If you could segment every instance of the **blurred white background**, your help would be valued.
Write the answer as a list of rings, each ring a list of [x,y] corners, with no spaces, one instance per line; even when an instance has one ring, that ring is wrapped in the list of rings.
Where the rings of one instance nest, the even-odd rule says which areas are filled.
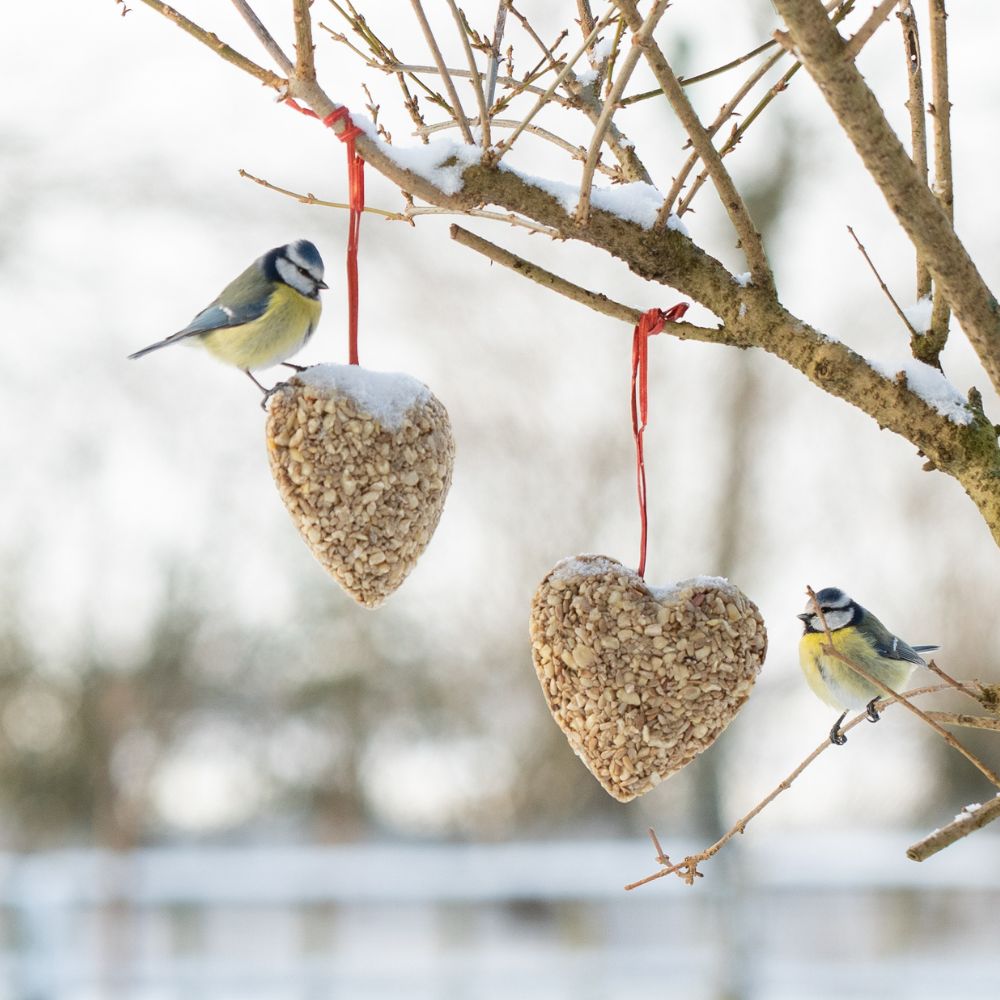
[[[997,551],[975,508],[947,475],[923,472],[915,450],[769,356],[659,338],[651,342],[648,581],[657,585],[699,574],[727,575],[762,608],[771,648],[753,699],[705,757],[637,803],[610,801],[574,757],[545,710],[530,661],[526,616],[533,588],[560,557],[598,551],[634,565],[639,538],[628,400],[631,331],[487,263],[447,239],[448,218],[421,218],[415,227],[365,216],[360,247],[362,364],[408,372],[426,382],[449,409],[459,448],[453,488],[439,530],[407,584],[375,614],[354,605],[314,562],[282,508],[268,471],[258,397],[242,375],[180,348],[128,363],[127,353],[180,328],[257,254],[300,236],[321,247],[331,284],[320,329],[298,361],[345,361],[344,212],[300,205],[238,177],[240,167],[290,189],[346,201],[342,145],[140,3],[125,17],[111,1],[16,5],[6,12],[0,52],[9,90],[0,110],[0,300],[3,304],[0,529],[0,845],[8,849],[9,997],[251,996],[205,958],[180,977],[171,963],[132,977],[128,959],[151,947],[130,916],[108,924],[119,951],[69,931],[80,964],[60,980],[25,974],[16,941],[56,942],[46,891],[21,851],[96,847],[125,850],[184,850],[244,886],[295,849],[353,843],[365,893],[330,891],[325,906],[364,906],[372,886],[389,902],[400,865],[420,871],[422,850],[470,842],[527,845],[517,889],[498,880],[462,906],[531,905],[509,925],[480,914],[457,953],[522,956],[524,982],[499,957],[486,980],[475,960],[435,979],[436,936],[388,987],[362,965],[346,986],[326,964],[297,979],[296,962],[251,995],[345,996],[562,996],[553,985],[531,994],[530,941],[553,935],[600,967],[612,926],[639,950],[609,951],[612,969],[643,956],[639,978],[589,977],[574,996],[615,997],[653,989],[683,997],[938,996],[934,966],[975,997],[976,968],[997,976],[995,951],[968,935],[922,935],[914,926],[994,922],[1000,881],[989,831],[918,868],[901,858],[907,844],[991,790],[902,711],[826,755],[758,819],[693,889],[658,883],[626,898],[619,886],[656,868],[643,832],[652,824],[671,855],[709,843],[821,741],[833,720],[802,684],[796,649],[805,586],[842,586],[908,641],[941,643],[940,663],[957,676],[998,680]],[[801,72],[727,161],[760,219],[783,301],[809,323],[874,359],[904,358],[907,337],[845,230],[851,223],[903,305],[913,302],[913,256],[806,74]],[[966,0],[949,18],[957,228],[991,286],[998,280],[992,125],[1000,92],[990,0]],[[681,74],[713,67],[763,41],[776,26],[769,3],[687,2],[673,5],[658,36]],[[679,299],[590,249],[471,221],[468,226],[578,282],[643,309]],[[367,81],[397,144],[415,143],[389,80],[317,30],[319,75],[331,97],[361,111]],[[665,189],[681,158],[682,137],[661,103],[648,101],[620,116]],[[905,64],[894,22],[866,48],[859,63],[904,136]],[[579,894],[545,884],[553,844],[606,845],[600,885]],[[746,268],[707,188],[685,221],[692,238],[738,273]],[[402,58],[429,61],[407,5],[372,5],[369,18]],[[256,60],[264,57],[229,3],[207,0],[184,11]],[[676,959],[656,948],[691,920],[728,926],[671,979]],[[1000,407],[959,331],[944,354],[947,375],[962,392],[977,385],[995,416]],[[68,907],[83,905],[67,885],[104,884],[104,854],[65,868],[41,855]],[[762,912],[791,934],[791,913],[811,914],[789,961],[773,939],[740,937]],[[531,172],[573,180],[576,171],[526,139],[513,161]],[[547,39],[575,16],[575,5],[524,5]],[[201,876],[167,905],[182,947]],[[255,8],[291,51],[289,4],[263,0]],[[691,90],[706,118],[737,84],[728,75]],[[444,903],[454,894],[448,864],[427,870],[422,899]],[[271,935],[237,909],[230,916],[249,953],[263,952]],[[123,899],[127,914],[150,904],[127,877],[97,899]],[[369,169],[368,204],[396,210],[400,195]],[[867,975],[843,980],[825,974],[861,950]],[[474,1],[466,9],[480,31],[491,30],[496,4]],[[841,929],[883,927],[895,919],[896,936],[851,938]],[[552,931],[588,919],[601,930],[581,938]],[[385,927],[374,919],[364,948],[375,957]],[[335,8],[317,0],[317,18],[342,31]],[[638,934],[650,919],[665,920],[663,939]],[[198,850],[235,850],[230,868]],[[338,854],[294,860],[306,872]],[[360,848],[390,845],[389,864]],[[448,9],[427,4],[446,32]],[[227,899],[216,878],[204,898]],[[756,972],[729,975],[737,958]]]

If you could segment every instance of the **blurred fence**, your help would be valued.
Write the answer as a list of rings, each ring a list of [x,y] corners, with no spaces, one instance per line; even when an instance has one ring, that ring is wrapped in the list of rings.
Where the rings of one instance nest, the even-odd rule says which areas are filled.
[[[920,866],[901,858],[906,835],[831,837],[738,844],[705,867],[705,878],[692,888],[668,879],[627,894],[622,883],[654,870],[649,843],[633,841],[519,843],[508,845],[361,845],[324,848],[167,848],[116,855],[94,850],[0,856],[0,997],[4,1000],[325,1000],[329,998],[445,1000],[633,1000],[637,997],[718,998],[906,997],[996,998],[1000,972],[1000,839],[985,833]]]

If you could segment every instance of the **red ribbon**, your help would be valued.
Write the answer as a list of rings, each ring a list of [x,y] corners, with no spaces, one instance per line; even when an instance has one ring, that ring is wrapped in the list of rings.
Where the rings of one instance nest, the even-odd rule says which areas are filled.
[[[349,320],[349,364],[358,365],[358,268],[357,261],[361,219],[364,208],[364,160],[356,153],[355,138],[363,131],[352,122],[347,106],[341,106],[320,120],[325,126],[330,127],[339,120],[343,120],[346,126],[337,136],[346,146],[349,187],[349,225],[346,260],[347,272]],[[301,106],[292,98],[286,98],[285,103],[306,116],[318,118],[315,112]]]
[[[640,554],[637,573],[644,578],[647,542],[647,512],[646,481],[643,446],[643,433],[647,425],[648,409],[648,338],[661,332],[666,323],[681,319],[689,307],[688,303],[678,303],[666,311],[655,308],[646,311],[634,329],[632,354],[631,407],[632,424],[636,450],[637,487],[641,525]]]

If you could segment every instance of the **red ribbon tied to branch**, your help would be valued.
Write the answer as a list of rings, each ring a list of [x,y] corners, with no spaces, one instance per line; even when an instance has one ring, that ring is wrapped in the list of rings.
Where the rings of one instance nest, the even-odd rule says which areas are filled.
[[[347,250],[347,271],[349,326],[349,364],[358,365],[358,267],[357,263],[361,216],[364,210],[364,161],[357,153],[355,147],[355,137],[363,133],[361,129],[352,122],[348,108],[342,105],[321,120],[325,126],[330,127],[339,120],[343,119],[346,127],[337,136],[346,146],[349,188],[349,224]],[[308,108],[304,108],[291,98],[286,98],[285,103],[308,117],[319,118],[317,114]]]
[[[648,338],[661,332],[667,322],[672,322],[682,319],[689,307],[688,303],[679,303],[665,311],[655,308],[646,311],[634,329],[632,353],[631,406],[632,425],[636,451],[636,463],[637,485],[641,525],[640,554],[637,571],[640,577],[644,577],[647,542],[647,510],[646,481],[643,446],[643,433],[647,425],[648,409]]]

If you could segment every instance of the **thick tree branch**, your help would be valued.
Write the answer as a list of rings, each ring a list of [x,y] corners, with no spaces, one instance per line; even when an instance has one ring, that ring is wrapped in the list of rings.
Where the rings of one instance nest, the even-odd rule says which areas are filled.
[[[886,199],[895,216],[937,281],[978,355],[994,387],[1000,389],[1000,307],[955,232],[937,197],[927,188],[857,68],[847,56],[845,42],[829,20],[819,0],[774,0],[790,31],[795,48]]]

